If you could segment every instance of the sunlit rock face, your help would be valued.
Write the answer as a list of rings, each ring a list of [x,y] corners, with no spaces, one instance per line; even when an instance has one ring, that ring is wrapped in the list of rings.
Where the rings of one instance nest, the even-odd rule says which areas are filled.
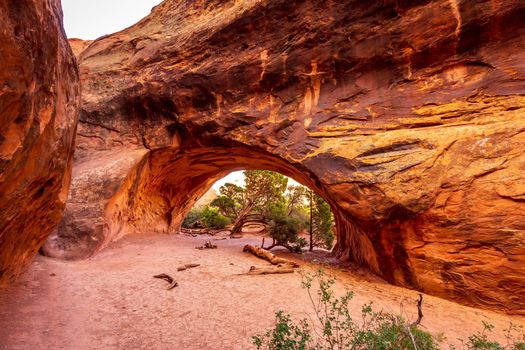
[[[44,242],[52,229],[58,224],[64,208],[69,188],[74,138],[80,100],[78,68],[62,28],[62,16],[60,1],[56,0],[0,0],[0,284],[5,284],[24,269]]]
[[[335,213],[339,235],[335,255],[367,266],[390,282],[467,303],[519,313],[525,312],[525,97],[525,4],[520,0],[498,1],[292,1],[288,0],[202,1],[166,0],[136,26],[95,41],[79,54],[83,91],[83,106],[80,118],[73,186],[65,217],[43,250],[48,255],[75,258],[88,257],[125,233],[151,231],[176,232],[185,214],[216,179],[238,168],[262,168],[280,171],[315,189],[329,201]]]

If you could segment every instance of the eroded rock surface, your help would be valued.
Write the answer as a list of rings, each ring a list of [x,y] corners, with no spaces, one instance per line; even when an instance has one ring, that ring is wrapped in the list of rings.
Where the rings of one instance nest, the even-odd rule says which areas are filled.
[[[151,231],[176,232],[184,216],[196,199],[216,180],[230,171],[248,167],[280,171],[319,191],[333,207],[338,225],[337,257],[363,263],[390,282],[467,303],[525,314],[525,100],[525,4],[518,0],[458,1],[454,0],[412,1],[293,1],[287,0],[201,1],[167,0],[153,10],[152,14],[133,27],[97,40],[79,53],[84,98],[77,142],[74,186],[65,219],[45,250],[50,255],[74,258],[91,255],[108,242],[130,232]],[[84,225],[85,213],[96,204],[93,216],[98,225]],[[132,162],[120,162],[130,151],[138,157]]]
[[[59,0],[28,0],[20,1],[0,0],[0,284],[6,283],[23,270],[60,220],[67,197],[71,174],[71,159],[80,98],[77,63],[69,46],[62,28],[62,14]]]

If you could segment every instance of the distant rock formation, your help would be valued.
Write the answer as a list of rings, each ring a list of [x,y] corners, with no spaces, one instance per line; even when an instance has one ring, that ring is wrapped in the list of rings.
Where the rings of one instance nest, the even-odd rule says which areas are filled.
[[[59,0],[32,0],[16,1],[0,0],[0,284],[5,284],[25,268],[61,218],[70,184],[73,145],[80,102],[79,77],[77,64],[65,37],[62,27],[62,14]]]
[[[195,202],[194,207],[199,208],[201,208],[209,205],[219,196],[214,188],[210,188],[204,195]]]

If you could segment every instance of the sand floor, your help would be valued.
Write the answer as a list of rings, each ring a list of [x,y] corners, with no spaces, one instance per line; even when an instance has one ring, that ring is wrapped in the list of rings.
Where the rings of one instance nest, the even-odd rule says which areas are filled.
[[[215,250],[197,250],[193,248],[203,243],[206,237],[147,235],[142,236],[128,236],[89,260],[74,262],[65,262],[38,256],[28,272],[14,285],[5,290],[0,290],[0,349],[252,349],[251,336],[271,326],[276,310],[283,309],[297,317],[309,317],[311,310],[306,292],[300,287],[300,274],[253,276],[240,275],[253,266],[267,266],[266,262],[241,251],[245,243],[261,243],[257,237],[213,241],[219,248]],[[511,321],[525,325],[525,319],[466,307],[431,296],[425,296],[423,327],[434,334],[447,333],[446,343],[458,344],[457,338],[464,338],[480,328],[482,320],[489,321],[501,330]],[[372,301],[376,307],[395,312],[404,311],[410,319],[415,318],[416,292],[392,286],[363,271],[334,269],[327,269],[338,277],[338,291],[346,287],[356,292],[352,311],[357,315],[364,303]],[[165,272],[178,279],[179,286],[169,291],[165,290],[167,283],[151,276]],[[178,272],[175,268],[186,263],[200,263],[200,267]],[[305,271],[314,271],[319,265],[302,262]]]

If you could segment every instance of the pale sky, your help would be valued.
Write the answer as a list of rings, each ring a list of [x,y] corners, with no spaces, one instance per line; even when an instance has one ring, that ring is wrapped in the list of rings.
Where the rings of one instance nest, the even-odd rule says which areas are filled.
[[[243,172],[244,170],[240,171],[236,171],[229,174],[223,178],[214,183],[215,184],[211,187],[214,189],[218,192],[221,186],[228,182],[236,184],[240,186],[244,186],[244,177]],[[299,183],[294,180],[290,178],[288,178],[288,185],[300,185]]]
[[[215,184],[211,187],[214,189],[218,192],[221,186],[225,184],[226,183],[233,183],[243,187],[244,183],[244,178],[243,171],[236,171],[229,174],[225,177],[221,179],[214,183]]]
[[[100,37],[104,35],[114,33],[124,29],[136,23],[150,13],[152,8],[162,2],[162,0],[62,0],[62,4],[64,15],[64,25],[68,38],[78,38],[86,40],[92,40]]]

